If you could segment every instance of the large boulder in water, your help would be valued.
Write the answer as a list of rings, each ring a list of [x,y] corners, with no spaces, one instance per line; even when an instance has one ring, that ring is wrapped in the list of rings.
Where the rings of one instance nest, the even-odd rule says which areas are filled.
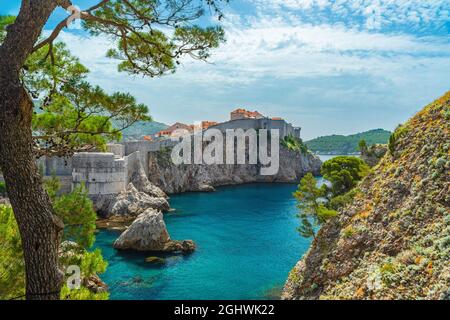
[[[171,240],[164,222],[162,213],[153,209],[149,209],[138,216],[138,217],[121,235],[114,243],[114,248],[122,250],[132,250],[150,252],[148,251],[161,252],[178,252],[176,251],[187,253],[195,250],[195,244],[191,241],[173,241]]]

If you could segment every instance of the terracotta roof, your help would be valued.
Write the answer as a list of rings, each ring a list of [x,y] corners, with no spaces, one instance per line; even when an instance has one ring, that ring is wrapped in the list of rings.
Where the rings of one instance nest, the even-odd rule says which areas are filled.
[[[263,117],[263,115],[257,111],[250,111],[240,108],[231,112],[231,114],[241,114],[245,116],[246,117],[250,118]]]
[[[218,122],[212,121],[202,121],[202,128],[205,129],[209,128],[210,127],[218,124]]]

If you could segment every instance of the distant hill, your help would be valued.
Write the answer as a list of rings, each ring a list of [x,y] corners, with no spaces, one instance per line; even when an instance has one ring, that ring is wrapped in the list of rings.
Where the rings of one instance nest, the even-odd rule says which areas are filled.
[[[166,124],[154,121],[150,122],[139,121],[123,131],[123,140],[127,141],[130,140],[137,140],[142,139],[143,136],[154,134],[169,127]]]
[[[388,142],[391,132],[383,129],[376,129],[365,132],[347,136],[339,135],[322,136],[305,142],[309,149],[315,153],[324,154],[351,154],[359,152],[358,145],[360,140],[364,139],[369,146],[375,144],[385,144]]]

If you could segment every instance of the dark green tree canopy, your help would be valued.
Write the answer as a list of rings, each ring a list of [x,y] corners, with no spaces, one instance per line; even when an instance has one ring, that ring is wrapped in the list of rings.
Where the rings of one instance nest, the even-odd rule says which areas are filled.
[[[314,176],[310,172],[302,178],[297,190],[293,194],[297,201],[298,202],[297,207],[299,210],[298,217],[300,220],[301,224],[297,231],[305,238],[315,237],[316,231],[320,226],[338,214],[337,212],[326,207],[323,197],[324,191],[322,188],[317,187],[317,182]]]
[[[107,54],[110,58],[120,59],[119,70],[134,74],[140,74],[152,77],[174,72],[181,59],[185,56],[200,60],[206,60],[210,55],[210,49],[217,48],[224,39],[224,33],[222,28],[218,26],[210,26],[202,27],[196,24],[200,18],[206,14],[206,9],[215,12],[220,20],[222,16],[219,6],[221,2],[228,2],[228,0],[103,0],[96,5],[80,12],[80,17],[83,21],[83,28],[95,36],[107,35],[117,44],[116,49],[110,50]],[[61,21],[50,36],[35,46],[34,51],[53,42],[67,23],[68,18]]]
[[[323,163],[321,170],[321,172],[325,179],[331,182],[332,186],[331,189],[333,196],[336,196],[344,194],[349,191],[366,175],[367,175],[370,169],[364,161],[356,157],[350,156],[338,156]]]
[[[121,131],[137,121],[146,121],[152,119],[147,115],[148,109],[146,105],[137,103],[135,98],[131,94],[118,92],[108,94],[98,86],[94,86],[86,81],[89,70],[80,63],[78,59],[70,54],[63,42],[47,44],[35,52],[27,59],[26,64],[21,73],[22,82],[31,96],[36,101],[32,124],[36,156],[49,155],[64,156],[76,151],[86,151],[94,149],[103,150],[107,141],[121,139]],[[14,22],[15,17],[0,17],[0,41],[4,36],[5,28],[9,24]]]
[[[93,86],[87,81],[88,69],[75,57],[69,52],[64,43],[57,41],[58,35],[67,24],[68,17],[58,24],[49,37],[40,39],[22,70],[22,80],[25,87],[36,102],[33,118],[33,135],[36,155],[65,156],[77,151],[104,150],[107,141],[121,140],[121,131],[138,121],[149,121],[148,107],[137,102],[133,96],[127,93],[116,92],[109,94],[97,86]],[[140,74],[152,77],[173,73],[184,55],[199,60],[206,60],[210,54],[210,49],[218,47],[224,39],[223,30],[217,26],[200,27],[193,23],[205,14],[205,9],[209,7],[221,17],[218,1],[171,0],[167,1],[145,0],[113,0],[101,1],[96,5],[80,12],[84,29],[94,36],[107,35],[116,44],[116,48],[105,53],[109,57],[119,60],[118,70],[133,74]],[[0,17],[0,44],[4,40],[8,25],[14,23],[15,16]],[[70,6],[70,1],[63,1],[65,7]]]

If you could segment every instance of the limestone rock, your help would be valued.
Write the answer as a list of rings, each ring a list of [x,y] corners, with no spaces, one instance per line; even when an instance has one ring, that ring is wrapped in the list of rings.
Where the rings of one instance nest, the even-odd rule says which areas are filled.
[[[216,191],[215,188],[209,185],[205,184],[201,184],[200,186],[199,184],[198,191],[201,192],[214,192]]]
[[[168,198],[166,194],[158,187],[150,182],[147,177],[144,170],[143,170],[142,166],[139,161],[137,166],[134,170],[130,180],[131,182],[139,192],[143,192],[152,197],[157,198]]]
[[[161,198],[152,197],[147,194],[143,192],[139,192],[131,182],[128,186],[127,190],[119,194],[114,200],[109,207],[108,211],[110,215],[132,216],[136,216],[140,214],[146,210],[150,208],[165,212],[171,209],[168,202],[165,198],[159,197]]]
[[[194,164],[188,165],[175,165],[168,158],[166,150],[149,153],[149,179],[151,183],[159,187],[165,192],[169,194],[193,191],[204,191],[211,192],[213,187],[221,186],[260,182],[298,183],[306,173],[311,172],[316,175],[320,174],[321,161],[316,155],[289,150],[280,145],[280,157],[279,170],[277,174],[270,176],[264,176],[260,174],[260,165],[229,165],[225,164],[217,165],[198,165]]]
[[[97,275],[93,275],[91,276],[82,280],[83,286],[84,286],[89,290],[94,293],[101,293],[108,292],[108,287]]]
[[[388,150],[388,146],[383,144],[376,144],[366,149],[368,150],[363,150],[361,154],[361,159],[365,161],[370,167],[373,167],[378,164],[382,157],[386,154]]]
[[[159,257],[155,257],[154,256],[150,257],[147,257],[145,260],[145,262],[153,264],[164,264],[166,263],[165,259]]]
[[[179,251],[189,253],[187,252],[192,252],[195,247],[191,241],[172,241],[169,235],[164,222],[162,213],[153,209],[148,209],[139,216],[120,236],[114,243],[114,248],[124,250],[132,250],[148,252],[170,252]]]
[[[177,240],[174,240],[167,243],[166,244],[163,251],[170,252],[193,253],[196,249],[196,246],[193,240],[185,240],[181,241]]]
[[[130,224],[134,221],[136,217],[130,216],[122,216],[117,215],[106,218],[97,219],[96,223],[96,227],[99,229],[105,229],[119,231],[125,231]]]
[[[360,193],[351,203],[341,210],[338,216],[321,227],[309,250],[291,272],[285,286],[283,294],[283,299],[393,299],[397,300],[448,299],[450,274],[449,261],[450,190],[449,175],[450,170],[449,147],[450,135],[448,129],[449,125],[450,92],[422,110],[397,130],[390,142],[390,150],[357,187]]]

